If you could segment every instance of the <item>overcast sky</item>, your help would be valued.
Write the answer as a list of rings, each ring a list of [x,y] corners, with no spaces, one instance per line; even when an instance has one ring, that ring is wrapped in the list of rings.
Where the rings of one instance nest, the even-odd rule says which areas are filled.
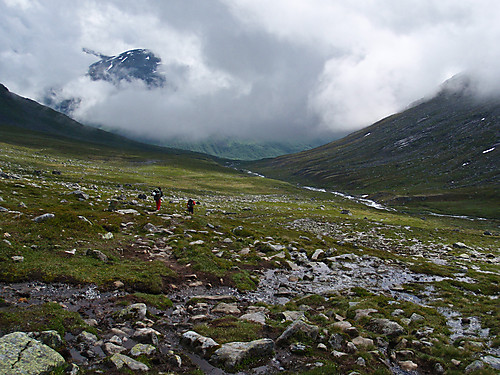
[[[100,124],[160,138],[181,135],[200,137],[217,134],[270,139],[281,137],[306,137],[328,132],[335,134],[353,131],[403,109],[412,102],[433,93],[442,82],[456,74],[464,71],[475,74],[484,90],[500,87],[500,0],[140,0],[0,0],[0,82],[19,95],[41,100],[49,88],[58,89],[61,96],[82,98],[82,104],[73,116],[85,123]],[[116,55],[134,48],[148,48],[163,60],[161,69],[170,83],[166,88],[149,90],[139,82],[123,84],[119,89],[106,82],[94,82],[85,76],[89,65],[97,61],[96,57],[82,52],[83,47],[108,55]]]

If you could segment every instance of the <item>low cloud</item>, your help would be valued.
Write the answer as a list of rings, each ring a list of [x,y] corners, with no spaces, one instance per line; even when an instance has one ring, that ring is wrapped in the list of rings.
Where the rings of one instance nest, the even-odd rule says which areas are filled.
[[[41,101],[51,88],[62,98],[81,97],[81,105],[73,114],[80,121],[160,140],[170,137],[197,139],[215,135],[264,139],[325,137],[325,141],[370,124],[405,107],[410,103],[432,93],[443,81],[460,72],[467,72],[477,78],[479,90],[488,94],[496,93],[500,80],[499,62],[500,8],[495,0],[408,0],[326,2],[319,0],[221,0],[212,2],[173,0],[166,2],[147,0],[140,2],[130,0],[86,1],[49,0],[0,0],[0,80],[12,91]],[[161,71],[167,79],[167,87],[152,89],[139,82],[124,82],[118,87],[106,82],[92,80],[84,74],[97,57],[82,52],[83,47],[108,55],[115,55],[134,48],[148,48],[162,59]]]

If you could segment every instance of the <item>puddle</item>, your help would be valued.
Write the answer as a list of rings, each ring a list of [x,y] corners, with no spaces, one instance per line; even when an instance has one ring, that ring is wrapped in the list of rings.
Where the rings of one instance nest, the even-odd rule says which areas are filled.
[[[482,328],[480,321],[477,317],[468,317],[465,324],[463,320],[459,313],[449,308],[443,307],[437,307],[437,311],[447,318],[447,324],[451,331],[450,339],[452,342],[462,337],[489,338],[489,328]]]

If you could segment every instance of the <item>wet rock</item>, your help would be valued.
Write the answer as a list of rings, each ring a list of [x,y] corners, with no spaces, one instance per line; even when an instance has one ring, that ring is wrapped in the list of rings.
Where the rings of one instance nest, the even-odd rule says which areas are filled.
[[[38,223],[51,219],[55,218],[55,215],[51,213],[47,213],[40,215],[34,218],[33,221],[34,221]]]
[[[213,363],[219,366],[222,366],[230,371],[247,359],[252,358],[257,358],[268,357],[272,355],[274,351],[274,342],[270,339],[265,338],[248,342],[233,342],[225,344],[215,351],[210,360]]]
[[[119,316],[119,318],[124,319],[130,319],[141,320],[145,318],[147,313],[147,308],[146,304],[142,303],[137,303],[126,307],[120,311]]]
[[[241,312],[235,303],[226,303],[222,302],[212,309],[212,313],[219,313],[227,315],[236,315],[241,313]]]
[[[149,371],[149,367],[145,364],[141,362],[135,360],[125,355],[117,353],[113,355],[110,359],[110,361],[114,364],[117,369],[120,369],[126,366],[131,370],[136,371]]]
[[[209,358],[216,349],[221,346],[211,338],[206,337],[199,334],[193,331],[187,331],[182,335],[181,339],[181,343],[191,349],[205,358]]]
[[[138,342],[149,344],[158,345],[159,341],[159,337],[161,334],[157,331],[151,328],[140,328],[136,330],[132,336],[132,339],[136,340]]]
[[[62,366],[65,362],[64,358],[54,350],[48,346],[32,338],[27,334],[23,332],[16,332],[6,335],[0,338],[0,373],[7,375],[18,375],[23,374],[32,375],[45,373],[51,371],[57,367]]]
[[[298,333],[303,334],[307,337],[311,338],[312,340],[316,340],[319,333],[319,327],[308,324],[302,320],[297,320],[291,324],[280,336],[276,341],[276,345],[280,346],[284,345],[287,341]]]
[[[148,344],[137,344],[131,349],[130,354],[135,357],[142,355],[150,356],[151,355],[156,351],[156,347],[152,345]]]
[[[372,319],[368,325],[368,329],[374,332],[385,335],[392,338],[399,336],[405,333],[405,331],[402,326],[395,322],[387,319]]]

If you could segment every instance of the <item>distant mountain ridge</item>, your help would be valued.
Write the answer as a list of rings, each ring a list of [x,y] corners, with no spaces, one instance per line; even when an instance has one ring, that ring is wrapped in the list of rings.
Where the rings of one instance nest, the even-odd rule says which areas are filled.
[[[477,98],[472,93],[472,85],[468,77],[460,76],[446,82],[439,93],[431,99],[423,100],[405,111],[388,117],[347,137],[308,151],[247,164],[249,169],[267,176],[307,185],[359,193],[399,192],[436,191],[461,188],[474,189],[478,187],[499,186],[500,154],[500,100],[496,98]]]
[[[158,68],[161,63],[161,59],[155,55],[152,51],[145,49],[135,49],[126,51],[116,56],[107,56],[93,52],[87,49],[84,49],[85,52],[99,56],[101,60],[90,65],[87,73],[93,81],[102,80],[110,82],[116,85],[123,81],[131,81],[135,79],[142,81],[150,88],[163,87],[166,82],[166,77],[162,74],[158,72]]]
[[[84,125],[59,112],[30,99],[25,98],[9,91],[4,85],[0,84],[0,128],[16,128],[21,131],[26,129],[26,134],[31,131],[45,134],[52,137],[62,137],[79,141],[104,145],[119,149],[151,150],[181,154],[196,154],[189,151],[178,150],[146,144],[129,139],[125,137],[92,127]]]

